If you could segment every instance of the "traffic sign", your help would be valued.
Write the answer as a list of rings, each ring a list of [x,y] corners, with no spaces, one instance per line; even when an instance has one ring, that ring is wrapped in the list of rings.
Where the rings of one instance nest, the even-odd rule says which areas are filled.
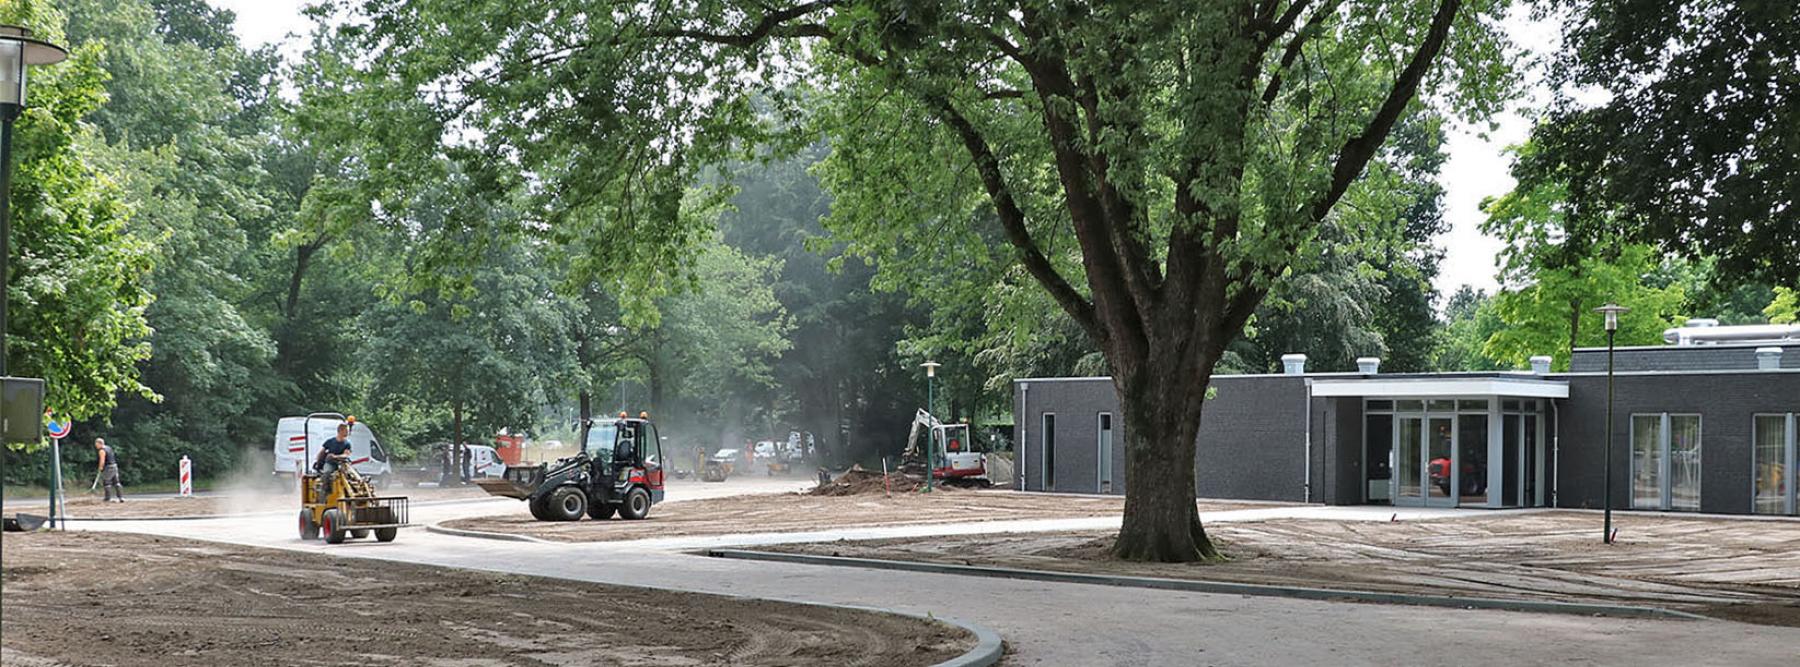
[[[50,418],[51,412],[47,410],[45,414],[46,420],[46,428],[50,436],[55,439],[61,439],[67,436],[72,429],[72,422],[68,421],[60,421]]]

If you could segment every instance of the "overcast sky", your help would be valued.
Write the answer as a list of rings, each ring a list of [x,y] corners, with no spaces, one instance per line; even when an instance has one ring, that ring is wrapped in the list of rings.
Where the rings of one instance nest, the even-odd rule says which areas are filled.
[[[1478,206],[1484,198],[1504,194],[1513,186],[1503,148],[1524,141],[1530,128],[1527,122],[1514,112],[1495,119],[1500,127],[1483,138],[1470,128],[1455,128],[1448,137],[1446,148],[1449,158],[1439,178],[1446,189],[1445,213],[1452,229],[1437,240],[1448,252],[1435,286],[1446,297],[1460,285],[1467,284],[1491,291],[1495,288],[1495,255],[1502,246],[1497,240],[1483,236],[1478,229],[1482,216]],[[310,23],[298,12],[306,0],[209,0],[213,5],[237,12],[237,34],[251,47],[289,39],[290,34],[301,35],[284,51],[297,56]],[[1522,21],[1507,22],[1515,38],[1536,50],[1546,48],[1545,39],[1554,39],[1554,30]]]

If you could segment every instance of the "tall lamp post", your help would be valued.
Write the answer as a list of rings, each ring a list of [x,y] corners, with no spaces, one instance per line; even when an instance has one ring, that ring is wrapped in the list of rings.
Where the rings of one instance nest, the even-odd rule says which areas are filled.
[[[1609,544],[1613,543],[1612,511],[1613,498],[1610,490],[1613,478],[1614,420],[1614,341],[1620,314],[1630,312],[1629,308],[1610,303],[1594,310],[1605,315],[1604,327],[1607,341],[1607,400],[1605,442],[1605,475],[1603,485],[1604,528],[1603,543]]]
[[[10,217],[11,149],[14,122],[22,113],[26,103],[26,70],[30,66],[55,64],[65,59],[68,53],[62,47],[32,38],[29,30],[20,26],[0,25],[0,376],[7,376],[6,328],[10,257]]]
[[[926,488],[928,493],[934,490],[936,437],[936,432],[928,432],[926,445],[927,455]],[[926,413],[932,413],[935,419],[934,391],[935,373],[941,364],[929,360],[921,365],[926,370],[928,394],[926,409]]]

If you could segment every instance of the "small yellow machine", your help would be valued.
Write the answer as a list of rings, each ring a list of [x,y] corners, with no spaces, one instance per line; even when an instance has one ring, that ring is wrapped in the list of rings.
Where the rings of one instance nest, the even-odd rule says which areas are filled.
[[[341,544],[347,537],[366,538],[372,533],[379,542],[391,542],[397,535],[398,528],[408,527],[409,499],[402,496],[378,496],[367,478],[355,471],[354,461],[345,456],[337,456],[336,471],[330,474],[329,484],[321,498],[320,473],[306,472],[300,480],[302,508],[298,518],[300,537],[304,540],[323,538],[329,544]],[[331,418],[331,415],[309,415],[308,420],[315,418]],[[309,441],[306,448],[309,458],[314,450]],[[353,429],[356,423],[353,416],[346,421]]]

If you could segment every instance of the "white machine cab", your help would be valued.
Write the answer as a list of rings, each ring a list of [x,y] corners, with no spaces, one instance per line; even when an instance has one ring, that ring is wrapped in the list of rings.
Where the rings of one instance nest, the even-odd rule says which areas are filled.
[[[273,442],[274,473],[278,475],[292,475],[299,469],[309,470],[323,443],[335,437],[337,426],[346,421],[342,415],[335,413],[316,413],[307,417],[284,417],[279,420]],[[351,445],[350,459],[357,472],[372,479],[378,487],[384,484],[392,471],[389,454],[382,446],[372,428],[359,420],[354,424],[349,437]]]

